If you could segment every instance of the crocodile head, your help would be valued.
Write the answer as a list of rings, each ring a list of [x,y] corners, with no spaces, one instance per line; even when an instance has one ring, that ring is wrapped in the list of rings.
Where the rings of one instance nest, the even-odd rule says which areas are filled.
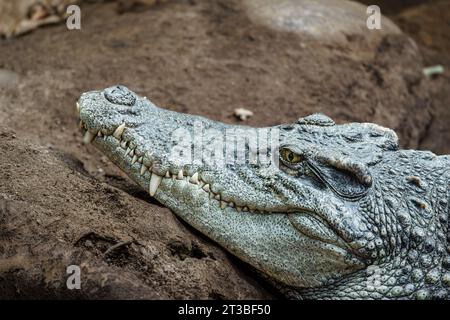
[[[91,142],[151,195],[188,223],[258,270],[277,282],[296,289],[303,297],[334,298],[428,297],[445,294],[445,281],[450,282],[450,274],[443,269],[450,261],[445,253],[448,209],[448,157],[438,157],[431,153],[398,150],[397,136],[393,131],[374,124],[356,123],[337,125],[328,117],[318,114],[299,119],[296,123],[258,129],[221,123],[197,116],[178,113],[159,108],[145,98],[140,97],[122,85],[84,93],[77,104],[86,143]],[[427,284],[426,276],[430,271],[436,273],[427,276],[438,285]]]

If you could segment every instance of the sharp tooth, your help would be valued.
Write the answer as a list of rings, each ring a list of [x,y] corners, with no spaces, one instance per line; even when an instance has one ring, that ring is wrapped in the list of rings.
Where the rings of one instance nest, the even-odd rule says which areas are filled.
[[[125,155],[128,155],[130,153],[131,149],[128,147],[125,153]]]
[[[80,111],[80,106],[78,102],[76,102],[76,109],[79,114]]]
[[[189,181],[194,184],[199,184],[198,173],[197,171],[195,174],[194,172],[194,176],[193,174]]]
[[[96,134],[89,132],[91,131],[86,131],[85,135],[83,140],[85,144],[87,144],[91,143],[94,138],[95,138]]]
[[[101,131],[98,131],[97,136],[102,137],[102,135]]]
[[[134,149],[132,149],[129,154],[131,158],[132,157],[136,154],[135,153]]]
[[[153,196],[154,196],[162,180],[162,177],[154,173],[152,173],[150,181],[149,190],[150,195]]]
[[[143,162],[143,157],[141,157],[143,156],[139,157],[138,162],[142,164]]]
[[[178,180],[182,180],[183,178],[183,170],[181,169],[178,173],[177,178]]]
[[[132,164],[136,163],[137,159],[138,159],[137,155],[134,155],[131,162]]]
[[[121,140],[121,137],[124,131],[125,127],[125,123],[122,124],[116,128],[116,129],[113,134],[113,136],[119,140]]]
[[[249,209],[250,212],[253,213],[255,212],[255,209]]]
[[[220,198],[220,194],[216,194],[214,198],[215,198],[215,199],[220,201],[221,197]]]
[[[249,208],[248,207],[244,207],[243,210],[244,212],[248,212],[249,210]]]
[[[124,140],[120,143],[120,145],[124,150],[127,146],[127,142],[128,141]]]
[[[209,194],[209,198],[212,199],[214,198],[214,195],[211,191]]]
[[[209,184],[205,184],[202,189],[207,192],[211,191],[210,190],[210,188]]]
[[[220,207],[221,209],[225,209],[227,207],[227,203],[224,201],[220,201]]]
[[[230,202],[227,204],[231,207],[234,207],[236,205],[232,202]]]
[[[171,176],[169,171],[167,171],[165,175],[166,178],[170,178]]]
[[[240,212],[242,211],[242,207],[236,207],[236,209],[239,213]]]
[[[144,175],[144,173],[149,169],[144,165],[141,166],[140,174],[143,175]]]

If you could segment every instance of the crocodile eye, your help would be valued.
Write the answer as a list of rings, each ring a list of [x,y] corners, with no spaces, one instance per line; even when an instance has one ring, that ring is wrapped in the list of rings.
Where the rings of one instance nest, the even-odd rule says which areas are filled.
[[[284,148],[285,149],[281,149],[280,154],[283,160],[284,160],[292,164],[295,164],[300,162],[304,160],[302,156],[291,151],[290,149]]]

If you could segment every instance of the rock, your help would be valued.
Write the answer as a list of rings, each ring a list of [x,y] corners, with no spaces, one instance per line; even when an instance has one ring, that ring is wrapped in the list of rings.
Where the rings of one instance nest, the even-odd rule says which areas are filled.
[[[0,69],[0,88],[13,88],[18,85],[19,79],[19,75],[16,73],[12,71],[4,69]]]
[[[384,36],[388,34],[401,34],[400,29],[386,17],[382,18],[382,30],[368,30],[366,22],[368,18],[367,7],[353,1],[341,0],[245,0],[244,4],[246,7],[249,17],[255,22],[280,31],[286,31],[308,35],[323,41],[345,42],[350,37],[360,37],[366,39],[369,43],[375,39],[379,40]]]
[[[253,116],[253,112],[244,108],[237,108],[234,110],[234,114],[239,120],[244,121],[248,119],[249,117]]]
[[[439,1],[435,3],[424,2],[423,4],[405,10],[396,17],[402,29],[415,35],[419,43],[423,44],[429,48],[440,50],[447,53],[450,51],[450,33],[448,32],[449,28],[450,14],[450,1]]]
[[[401,12],[395,17],[396,21],[401,27],[404,32],[415,38],[419,44],[427,66],[442,65],[445,73],[432,76],[430,79],[429,91],[432,96],[433,114],[433,121],[429,128],[426,135],[421,139],[420,148],[425,150],[430,149],[439,154],[450,154],[450,128],[448,124],[448,119],[450,119],[450,79],[449,75],[450,57],[450,34],[449,30],[450,12],[450,1],[431,2],[421,0],[422,4],[411,7]],[[436,68],[439,73],[441,68]]]
[[[423,71],[424,75],[429,78],[431,78],[434,76],[443,74],[445,71],[444,67],[441,65],[435,65],[437,66],[432,66],[424,68]]]
[[[26,142],[15,138],[11,130],[0,126],[0,182],[0,299],[10,298],[61,298],[172,299],[179,298],[204,299],[219,297],[228,299],[251,298],[261,299],[272,297],[265,290],[236,270],[227,255],[217,246],[196,237],[166,209],[150,202],[150,197],[142,200],[118,188],[112,187],[98,181],[87,173],[79,160],[70,155]],[[69,290],[66,285],[68,277],[66,270],[71,264],[81,268],[81,290]],[[169,245],[174,242],[182,243],[180,249]],[[187,253],[179,251],[189,247]]]

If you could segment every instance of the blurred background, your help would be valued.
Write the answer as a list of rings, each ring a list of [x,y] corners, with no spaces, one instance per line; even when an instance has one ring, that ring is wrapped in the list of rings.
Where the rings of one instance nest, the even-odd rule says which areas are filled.
[[[204,298],[276,298],[274,290],[255,277],[248,268],[171,215],[169,210],[152,201],[96,150],[82,144],[74,104],[82,92],[123,84],[159,105],[176,111],[202,115],[225,122],[261,126],[290,122],[314,112],[323,112],[340,123],[351,121],[376,123],[397,130],[402,147],[429,150],[439,154],[450,154],[450,73],[450,0],[391,0],[387,1],[305,0],[143,0],[91,1],[51,0],[0,0],[0,200],[7,215],[0,215],[0,289],[0,296],[9,297]],[[81,292],[67,292],[64,286],[65,266],[71,263],[82,264],[87,280]],[[366,28],[367,5],[379,5],[383,15],[381,31]],[[66,6],[77,4],[81,10],[81,29],[68,30]],[[233,114],[236,107],[253,111],[253,116],[243,122]],[[129,243],[111,256],[102,255],[110,246],[122,242]]]

